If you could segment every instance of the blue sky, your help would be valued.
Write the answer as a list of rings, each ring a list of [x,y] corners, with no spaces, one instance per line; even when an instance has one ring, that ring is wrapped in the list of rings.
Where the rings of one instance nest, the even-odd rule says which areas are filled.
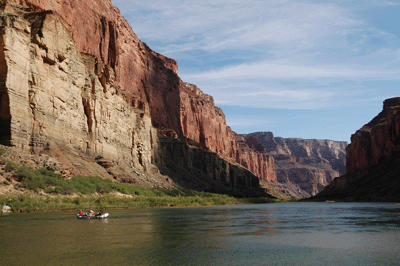
[[[214,0],[167,1],[111,0],[119,9],[139,38],[154,50],[176,60],[179,68],[178,73],[183,81],[195,84],[206,93],[214,97],[216,105],[222,108],[232,129],[239,133],[249,133],[259,131],[272,131],[275,136],[311,139],[329,139],[350,142],[350,136],[380,112],[384,99],[399,96],[400,66],[400,0],[337,0],[333,1],[299,0]]]

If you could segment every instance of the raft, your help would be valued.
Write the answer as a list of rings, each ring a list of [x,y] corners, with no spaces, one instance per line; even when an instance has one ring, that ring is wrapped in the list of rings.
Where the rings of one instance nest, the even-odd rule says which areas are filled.
[[[80,219],[104,219],[109,217],[109,214],[107,213],[103,213],[105,214],[99,215],[98,214],[90,216],[86,214],[87,215],[83,215],[77,214],[77,218]]]

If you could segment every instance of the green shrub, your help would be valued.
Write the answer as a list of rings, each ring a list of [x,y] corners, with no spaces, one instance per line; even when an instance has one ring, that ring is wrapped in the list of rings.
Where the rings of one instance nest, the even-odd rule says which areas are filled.
[[[18,169],[18,165],[12,162],[7,162],[6,164],[5,171],[7,172],[11,172],[17,169]]]
[[[57,186],[55,189],[55,194],[67,195],[71,195],[75,193],[75,191],[74,187],[70,184],[65,184],[61,186]]]
[[[44,168],[35,170],[10,162],[6,162],[6,171],[12,172],[15,179],[22,183],[20,186],[33,191],[38,191],[42,189],[49,194],[70,195],[74,194],[89,195],[93,195],[88,197],[44,197],[19,195],[12,198],[8,205],[15,211],[42,210],[64,210],[73,209],[106,208],[150,207],[173,206],[195,206],[214,205],[260,203],[275,202],[275,200],[266,198],[247,198],[239,199],[231,196],[206,192],[200,192],[188,189],[180,188],[176,188],[171,190],[163,189],[149,189],[120,183],[94,176],[75,176],[68,180],[57,174]],[[118,197],[107,194],[114,191],[129,195],[133,195],[133,197]],[[5,201],[5,197],[0,197],[0,202]],[[102,196],[92,196],[96,193],[102,194]]]
[[[0,156],[4,155],[6,152],[6,148],[4,147],[0,147]]]
[[[72,185],[75,189],[76,193],[84,194],[85,195],[92,194],[96,192],[96,185],[91,182],[90,177],[77,176],[73,176],[71,180]]]

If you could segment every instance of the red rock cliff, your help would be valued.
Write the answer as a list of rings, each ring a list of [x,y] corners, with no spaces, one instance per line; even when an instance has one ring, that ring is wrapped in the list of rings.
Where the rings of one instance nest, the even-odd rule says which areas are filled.
[[[394,201],[398,202],[400,199],[400,182],[399,178],[400,172],[400,97],[385,100],[382,111],[366,125],[352,135],[350,144],[347,149],[347,172],[345,175],[335,179],[320,193],[315,197],[330,199],[337,199],[351,201]]]
[[[151,50],[145,43],[141,42],[125,19],[120,15],[120,11],[112,5],[111,0],[93,0],[85,1],[63,0],[58,1],[42,0],[12,0],[26,6],[55,11],[71,26],[72,35],[78,50],[93,55],[112,67],[115,73],[115,83],[128,92],[144,98],[149,106],[153,124],[157,127],[165,127],[173,129],[179,134],[181,133],[179,119],[180,111],[179,96],[180,78],[176,75],[177,67],[176,62]]]
[[[223,156],[228,158],[228,160],[235,161],[248,169],[254,174],[260,178],[274,183],[276,180],[273,157],[263,150],[258,150],[251,146],[251,143],[247,143],[242,137],[233,132],[229,126],[227,126],[225,116],[222,110],[214,105],[214,101],[212,97],[202,92],[197,86],[188,83],[184,83],[185,87],[181,89],[181,121],[183,132],[186,137],[199,143],[202,148],[215,152]]]
[[[400,98],[392,98],[384,101],[383,110],[373,119],[354,134],[351,137],[351,143],[348,147],[346,156],[347,164],[347,168],[346,172],[349,173],[361,168],[371,166],[377,163],[382,156],[388,155],[398,148],[400,131]]]
[[[242,164],[262,179],[272,181],[276,180],[273,168],[273,158],[265,154],[261,155],[255,151],[249,151],[243,152],[235,138],[235,134],[226,124],[225,117],[221,109],[215,107],[211,96],[204,94],[195,86],[182,82],[177,73],[177,65],[175,60],[168,58],[153,51],[144,43],[140,41],[127,22],[121,15],[119,10],[113,6],[110,0],[90,0],[86,1],[66,0],[53,1],[47,0],[12,0],[15,2],[30,7],[38,8],[44,10],[54,10],[70,25],[74,41],[78,50],[93,55],[112,68],[115,74],[115,84],[119,86],[125,91],[145,99],[144,109],[149,108],[153,126],[162,129],[166,128],[174,130],[180,137],[185,137],[200,143],[202,148],[222,155]]]
[[[256,175],[260,177],[261,179],[272,182],[276,182],[277,180],[275,170],[275,162],[273,156],[267,153],[260,143],[257,138],[245,137],[241,135],[236,135],[236,139],[239,145],[238,156],[237,160],[240,164],[249,169]]]

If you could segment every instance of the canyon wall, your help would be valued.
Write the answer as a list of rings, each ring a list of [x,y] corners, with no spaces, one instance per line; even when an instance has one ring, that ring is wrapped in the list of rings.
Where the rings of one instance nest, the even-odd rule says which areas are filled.
[[[175,61],[153,51],[137,37],[126,20],[121,15],[119,10],[113,6],[110,0],[91,0],[87,1],[65,0],[58,1],[46,0],[12,0],[15,2],[35,9],[55,11],[69,24],[74,42],[78,51],[93,55],[100,61],[108,65],[115,71],[115,84],[120,87],[126,92],[131,93],[145,100],[146,104],[150,105],[150,113],[153,124],[157,127],[171,128],[181,135],[180,118],[179,88],[184,86],[177,75],[177,65]]]
[[[88,53],[79,50],[87,47],[75,39],[78,32],[65,21],[69,13],[62,16],[53,11],[41,11],[51,4],[69,3],[67,10],[80,7],[79,1],[40,2],[41,7],[29,1],[21,1],[24,7],[9,1],[1,1],[0,50],[0,142],[32,154],[48,155],[68,166],[68,174],[99,175],[125,182],[141,184],[144,179],[156,183],[154,177],[168,185],[170,178],[160,173],[159,168],[166,174],[180,176],[181,180],[174,177],[174,184],[185,183],[186,187],[198,189],[196,182],[201,179],[202,187],[215,192],[224,192],[237,195],[268,195],[260,187],[258,178],[250,171],[235,163],[239,146],[236,142],[234,132],[227,126],[223,112],[215,106],[212,97],[203,93],[195,86],[182,82],[176,74],[176,64],[171,60],[152,51],[144,44],[137,40],[146,55],[146,67],[136,76],[127,77],[131,82],[143,73],[147,81],[140,83],[142,87],[135,87],[134,82],[129,84],[128,88],[120,87],[126,84],[117,63],[110,56],[104,57],[101,41],[98,52]],[[252,168],[265,169],[264,160],[271,166],[274,160],[265,153]],[[183,154],[181,147],[189,143],[199,146]],[[183,177],[175,170],[183,161],[187,175]],[[267,172],[269,179],[274,180],[274,172],[253,171],[261,176]],[[124,38],[116,39],[107,43],[123,42]],[[259,155],[251,153],[246,157]],[[80,18],[73,22],[78,23]]]
[[[223,193],[241,197],[246,196],[267,196],[266,189],[260,187],[260,179],[250,172],[250,171],[238,164],[230,162],[219,157],[217,153],[210,152],[187,143],[172,138],[168,138],[160,136],[160,153],[157,162],[161,173],[167,175],[177,184],[181,186],[203,191]],[[270,194],[275,194],[269,191]]]
[[[297,185],[300,189],[306,193],[303,197],[315,195],[320,191],[334,179],[339,176],[345,174],[345,150],[348,142],[342,142],[327,140],[315,140],[317,139],[308,140],[296,138],[288,138],[274,137],[273,132],[256,132],[244,136],[247,139],[257,138],[264,149],[273,156],[275,163],[275,169],[278,183],[291,183]]]
[[[181,121],[183,132],[186,137],[199,143],[201,148],[217,153],[229,161],[239,163],[261,179],[272,182],[276,182],[276,177],[274,167],[274,161],[273,157],[264,151],[251,149],[241,136],[232,131],[230,127],[226,125],[226,119],[222,110],[214,105],[214,101],[212,97],[202,92],[197,86],[188,83],[184,83],[186,88],[181,90]]]
[[[159,129],[173,129],[182,140],[186,138],[199,142],[202,148],[219,154],[229,160],[242,163],[251,171],[262,179],[272,181],[277,180],[272,170],[268,168],[273,158],[266,155],[248,152],[241,154],[241,149],[235,138],[236,134],[226,124],[225,117],[221,109],[216,107],[211,97],[201,92],[196,86],[182,82],[177,73],[178,68],[175,60],[168,58],[153,51],[145,44],[139,40],[127,22],[121,15],[119,10],[113,6],[110,0],[94,0],[86,1],[64,0],[57,1],[43,0],[12,0],[15,2],[30,7],[45,10],[53,10],[60,14],[71,27],[72,35],[78,50],[92,55],[111,67],[115,74],[115,84],[126,92],[131,93],[143,99],[149,107],[153,126]],[[256,160],[260,163],[255,164],[243,163],[252,160]],[[242,161],[243,156],[248,158]]]
[[[349,173],[361,168],[370,166],[376,164],[382,156],[391,154],[396,148],[399,143],[398,135],[400,126],[398,113],[400,104],[400,98],[392,98],[384,101],[383,106],[383,110],[367,124],[351,136],[351,143],[347,149],[347,172]]]
[[[400,180],[398,177],[400,173],[400,97],[385,100],[383,106],[383,110],[367,124],[351,136],[351,143],[348,147],[346,156],[347,162],[347,171],[346,175],[336,179],[320,193],[316,196],[319,198],[327,198],[347,200],[390,201],[400,201]]]
[[[1,143],[36,152],[42,150],[52,142],[56,143],[95,157],[100,157],[114,161],[124,160],[131,161],[135,167],[142,168],[151,165],[153,161],[157,132],[152,126],[146,103],[136,96],[121,90],[115,83],[115,74],[111,67],[98,61],[94,56],[79,52],[75,47],[69,25],[57,14],[51,11],[37,12],[11,5],[3,5],[3,16],[1,16],[0,36],[1,86],[1,127],[7,134],[1,134]]]
[[[275,163],[273,156],[266,152],[265,149],[260,148],[258,140],[251,139],[245,138],[241,135],[236,135],[235,137],[237,144],[238,142],[239,150],[237,153],[237,162],[248,169],[250,169],[255,175],[259,176],[263,180],[271,182],[276,182]]]

